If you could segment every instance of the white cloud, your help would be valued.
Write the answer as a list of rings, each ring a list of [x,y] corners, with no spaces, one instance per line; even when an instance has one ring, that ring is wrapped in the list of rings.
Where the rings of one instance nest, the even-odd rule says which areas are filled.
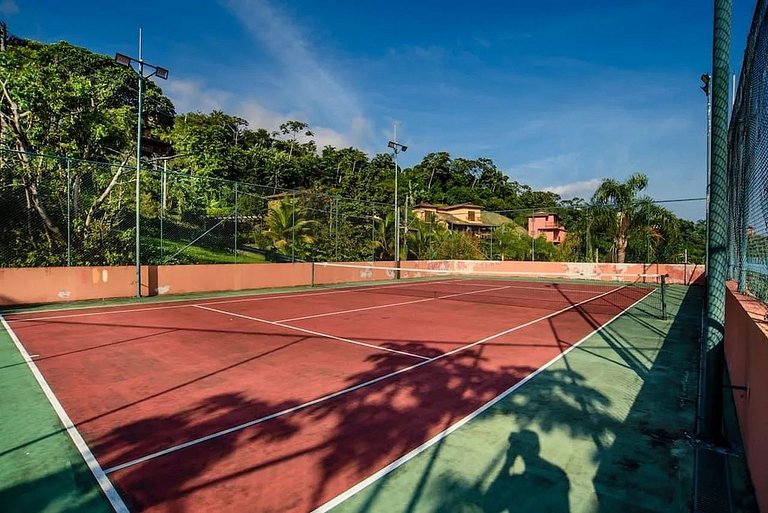
[[[271,132],[276,131],[283,122],[293,119],[312,120],[303,112],[275,112],[252,100],[239,101],[235,95],[225,91],[207,87],[200,81],[188,79],[176,79],[166,86],[165,91],[174,103],[178,112],[209,112],[213,110],[219,110],[245,119],[253,129],[264,128]],[[352,118],[346,134],[328,127],[310,125],[318,149],[320,150],[327,145],[342,148],[356,145],[356,141],[363,140],[370,132],[370,128],[366,119],[360,116]]]
[[[316,45],[302,32],[301,28],[276,9],[267,0],[250,0],[242,2],[230,1],[229,7],[251,34],[269,53],[280,65],[279,71],[286,75],[281,82],[301,109],[324,124],[345,126],[355,119],[363,116],[355,93],[341,83],[329,65],[323,62],[312,50]]]
[[[544,190],[557,194],[564,198],[580,197],[589,199],[597,188],[601,183],[602,179],[589,179],[591,180],[580,181],[553,186],[545,187]]]
[[[507,172],[510,176],[519,178],[530,181],[531,175],[539,175],[544,174],[551,175],[570,171],[580,155],[577,153],[565,153],[536,159],[508,168]]]
[[[186,79],[169,79],[168,83],[164,87],[164,92],[171,98],[178,113],[191,112],[209,112],[213,110],[224,110],[232,98],[232,95],[227,92],[207,87],[199,81]]]
[[[20,10],[15,0],[0,0],[0,14],[5,15],[11,15],[16,13]]]

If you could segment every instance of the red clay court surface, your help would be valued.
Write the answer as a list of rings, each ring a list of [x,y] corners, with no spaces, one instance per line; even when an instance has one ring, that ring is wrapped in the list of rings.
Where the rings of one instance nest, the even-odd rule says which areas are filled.
[[[7,320],[130,511],[269,511],[313,511],[477,410],[630,307],[650,291],[608,285],[527,283],[486,280],[446,280],[255,296],[9,315]]]

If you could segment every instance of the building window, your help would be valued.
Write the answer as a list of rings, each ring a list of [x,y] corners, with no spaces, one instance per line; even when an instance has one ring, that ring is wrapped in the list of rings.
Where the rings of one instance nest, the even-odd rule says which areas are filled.
[[[475,212],[473,211],[468,211],[468,220],[471,221],[475,221]]]

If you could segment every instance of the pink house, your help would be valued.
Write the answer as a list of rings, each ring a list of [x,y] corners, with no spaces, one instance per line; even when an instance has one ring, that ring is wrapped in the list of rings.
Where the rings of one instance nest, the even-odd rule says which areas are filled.
[[[560,222],[558,215],[553,213],[542,212],[533,214],[528,216],[528,232],[529,236],[534,237],[544,236],[546,240],[556,245],[561,244],[565,239],[567,233],[564,227]]]

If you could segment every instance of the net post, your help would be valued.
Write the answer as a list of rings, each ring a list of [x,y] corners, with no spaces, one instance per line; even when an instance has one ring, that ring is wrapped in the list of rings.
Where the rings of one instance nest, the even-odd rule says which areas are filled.
[[[660,278],[661,278],[661,282],[660,287],[661,291],[661,312],[662,320],[666,320],[667,318],[666,290],[667,286],[667,282],[666,280],[668,276],[667,274],[662,274]]]

